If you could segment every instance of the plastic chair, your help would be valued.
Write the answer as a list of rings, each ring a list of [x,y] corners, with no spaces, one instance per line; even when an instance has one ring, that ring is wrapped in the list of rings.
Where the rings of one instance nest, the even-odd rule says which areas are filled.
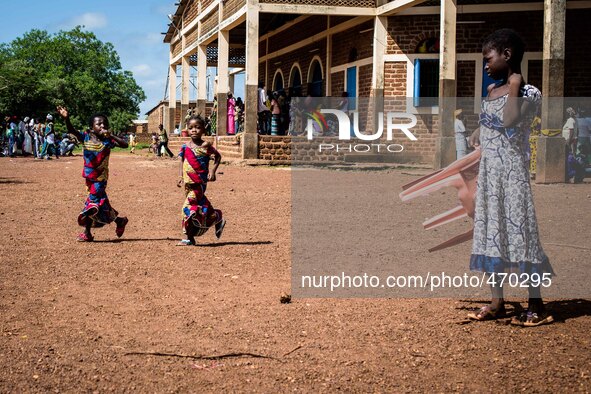
[[[475,209],[474,204],[481,152],[479,148],[473,152],[457,160],[445,168],[434,172],[426,176],[420,178],[403,186],[403,191],[399,195],[402,201],[408,201],[417,197],[427,195],[440,189],[446,187],[455,187],[458,191],[458,195],[461,205],[456,207],[425,221],[423,225],[425,229],[432,229],[437,227],[467,216],[473,218]],[[468,231],[458,235],[428,250],[431,252],[460,244],[473,238],[473,228]]]

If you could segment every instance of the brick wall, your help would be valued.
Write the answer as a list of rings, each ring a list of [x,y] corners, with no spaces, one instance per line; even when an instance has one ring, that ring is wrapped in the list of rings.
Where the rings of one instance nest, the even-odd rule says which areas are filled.
[[[369,97],[370,95],[372,78],[373,64],[362,66],[358,68],[358,97]]]
[[[341,162],[345,162],[345,155],[350,157],[356,162],[355,155],[365,153],[360,151],[357,153],[348,151],[349,144],[354,145],[362,144],[369,145],[369,141],[351,140],[346,142],[340,141],[335,137],[316,137],[313,144],[302,136],[259,136],[259,159],[288,164],[297,163]],[[401,144],[404,148],[403,152],[397,153],[383,153],[393,158],[393,162],[405,163],[412,162],[431,163],[435,152],[435,141],[436,135],[432,130],[429,134],[426,129],[433,130],[436,126],[437,120],[430,117],[428,121],[420,120],[423,134],[419,134],[419,141],[409,141],[406,137],[395,134],[393,141],[380,140],[372,143],[380,143],[385,145],[394,144]],[[339,152],[335,149],[319,152],[319,144],[341,145]],[[385,152],[385,146],[383,146],[381,152]],[[376,154],[374,149],[371,154]]]
[[[290,164],[293,160],[306,162],[335,161],[343,161],[345,152],[335,152],[333,151],[318,153],[318,143],[335,144],[339,143],[338,139],[333,137],[319,137],[314,139],[315,143],[311,144],[305,137],[299,136],[259,136],[259,159],[268,160]]]
[[[186,46],[192,45],[193,44],[197,41],[198,37],[198,28],[196,27],[186,35]]]
[[[227,19],[238,11],[242,6],[246,4],[245,0],[226,0],[223,4],[223,16],[224,20]]]
[[[198,2],[190,2],[189,5],[188,9],[185,10],[185,14],[184,25],[186,26],[191,22],[197,18],[198,14]]]
[[[466,14],[458,16],[458,20],[467,21],[482,21],[486,23],[457,24],[457,53],[480,53],[483,39],[497,29],[504,27],[514,28],[525,39],[527,51],[542,51],[543,40],[543,12],[511,12],[509,13],[481,14]],[[438,15],[410,16],[390,17],[388,23],[387,54],[414,54],[417,46],[422,40],[431,37],[439,37],[440,20]],[[398,158],[428,163],[432,162],[435,152],[435,144],[438,133],[438,115],[418,115],[418,124],[413,130],[419,141],[410,141],[403,136],[393,142],[403,144],[405,149]],[[385,64],[385,97],[406,97],[406,62],[394,62]],[[457,61],[457,97],[474,97],[475,65],[474,61]],[[476,115],[474,114],[472,102],[468,101],[464,112],[467,129],[476,127]],[[530,62],[531,67],[528,72],[530,81],[541,80],[541,69],[536,62]],[[524,19],[528,21],[527,26],[523,24]]]
[[[385,68],[384,97],[406,97],[406,86],[407,64],[406,62],[393,62],[385,64]]]
[[[216,8],[214,12],[213,12],[208,16],[202,20],[201,31],[201,35],[203,36],[212,31],[218,26],[219,10]]]
[[[164,111],[168,108],[166,103],[163,103],[154,110],[148,115],[147,133],[150,134],[157,131],[159,124],[163,124],[164,116]]]
[[[393,134],[393,139],[390,143],[396,143],[404,146],[404,151],[398,154],[398,158],[400,162],[407,162],[432,163],[435,155],[435,144],[438,133],[438,115],[421,115],[417,115],[417,125],[412,130],[413,134],[417,137],[417,141],[411,141],[400,131],[395,130]]]
[[[272,87],[273,78],[277,69],[281,69],[284,77],[284,83],[286,87],[289,82],[290,71],[296,62],[300,65],[302,73],[301,77],[302,81],[302,95],[306,96],[308,92],[307,80],[309,68],[313,58],[316,56],[320,56],[323,73],[323,80],[326,80],[326,40],[322,39],[318,41],[289,53],[272,58],[268,60],[269,68],[268,78],[265,82],[268,90]],[[265,73],[264,62],[259,65],[259,74],[263,80]],[[317,51],[309,52],[314,49],[318,49]],[[323,95],[325,92],[325,88],[323,88]],[[280,62],[280,64],[274,64]]]
[[[201,3],[201,9],[204,10],[211,4],[213,3],[213,0],[202,0]]]
[[[274,57],[268,60],[268,77],[265,82],[268,89],[272,86],[273,78],[277,69],[281,69],[286,87],[289,82],[290,72],[295,62],[299,63],[302,73],[302,95],[307,96],[307,81],[310,64],[313,57],[317,55],[321,58],[324,80],[326,80],[326,39],[323,38],[303,48],[298,49],[290,53]],[[356,60],[373,56],[372,37],[372,31],[360,34],[362,30],[373,27],[373,21],[369,21],[337,34],[332,37],[333,52],[332,67],[348,62],[351,49],[355,48],[357,55]],[[283,33],[269,38],[269,54],[280,49],[303,40],[326,29],[326,16],[312,16],[299,23]],[[340,77],[333,73],[337,80],[336,84],[332,84],[332,95],[339,95],[343,91],[344,81],[344,76]],[[371,84],[371,65],[369,71],[369,83],[366,87],[360,82],[360,90],[365,91],[365,96],[369,96],[369,88]],[[349,17],[331,17],[331,26],[341,23],[349,19]],[[264,40],[259,46],[260,56],[264,56],[266,44]],[[263,62],[259,67],[259,74],[263,80],[265,68]],[[305,32],[305,34],[290,34],[291,31]],[[363,76],[367,76],[367,71],[363,70]],[[319,49],[313,52],[309,51]]]
[[[372,42],[373,30],[363,33],[359,32],[368,29],[373,29],[373,21],[369,21],[350,28],[340,33],[338,33],[332,36],[332,44],[333,48],[332,59],[332,67],[348,63],[350,62],[350,55],[352,55],[352,51],[357,53],[353,61],[367,58],[373,56],[373,49]]]
[[[222,160],[226,160],[239,159],[242,157],[240,144],[238,138],[235,136],[220,136],[215,139],[215,146],[222,156]]]
[[[291,142],[293,137],[289,137],[283,136],[279,137],[273,136],[259,136],[259,159],[267,160],[284,161],[288,163],[291,158]]]
[[[456,75],[459,82],[457,85],[457,97],[474,97],[475,92],[474,88],[475,76],[475,61],[458,61],[456,68]]]
[[[336,72],[338,73],[333,73],[331,76],[331,86],[332,96],[337,97],[341,96],[342,92],[344,91],[345,73],[346,72]]]
[[[171,46],[173,57],[175,57],[181,53],[182,47],[182,43],[180,39],[173,44]]]
[[[153,132],[157,132],[159,124],[164,124],[164,120],[166,116],[165,111],[168,111],[168,103],[166,102],[161,104],[148,115],[148,120],[147,131],[149,135]],[[181,102],[177,101],[176,105],[175,116],[175,124],[180,124],[181,119],[185,119],[186,113],[181,113]],[[210,115],[212,103],[208,103],[206,107],[206,116]],[[192,109],[197,105],[193,102],[189,104],[189,108]],[[171,132],[174,130],[166,130]]]
[[[512,28],[520,34],[526,43],[526,51],[542,51],[543,43],[543,11],[535,11],[531,12],[516,12],[481,14],[463,14],[458,16],[458,21],[484,21],[484,23],[466,24],[456,24],[456,44],[458,53],[480,53],[482,49],[482,42],[489,34],[501,28]],[[439,37],[440,31],[440,21],[438,15],[416,15],[408,16],[389,17],[388,24],[387,54],[404,53],[414,53],[418,44],[427,37]],[[528,24],[522,23],[526,20]]]

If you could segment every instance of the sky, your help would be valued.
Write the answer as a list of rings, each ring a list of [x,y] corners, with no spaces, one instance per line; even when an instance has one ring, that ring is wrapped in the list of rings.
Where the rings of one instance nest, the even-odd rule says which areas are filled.
[[[63,30],[68,30],[78,25],[85,25],[85,30],[92,31],[102,42],[111,42],[120,56],[122,69],[132,71],[136,81],[145,91],[147,98],[140,106],[139,119],[144,118],[146,112],[158,104],[164,97],[168,71],[169,45],[163,43],[164,33],[169,28],[167,15],[176,12],[175,0],[30,0],[24,1],[0,0],[0,8],[3,23],[0,32],[0,42],[7,43],[33,29],[40,29],[53,33]],[[215,74],[215,70],[208,70],[208,74]],[[180,66],[177,74],[180,82]],[[180,88],[177,92],[177,98],[180,98]]]

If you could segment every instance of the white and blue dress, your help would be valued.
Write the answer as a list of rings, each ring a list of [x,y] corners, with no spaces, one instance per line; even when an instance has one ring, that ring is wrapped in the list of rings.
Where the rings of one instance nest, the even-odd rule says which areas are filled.
[[[483,100],[480,118],[480,133],[481,155],[475,204],[474,235],[470,267],[472,271],[495,273],[517,270],[522,273],[553,273],[550,263],[541,246],[530,183],[529,164],[529,129],[532,119],[538,113],[541,103],[541,92],[533,85],[525,85],[520,92],[523,99],[530,102],[528,114],[524,115],[517,126],[512,128],[503,127],[503,112],[509,95]]]

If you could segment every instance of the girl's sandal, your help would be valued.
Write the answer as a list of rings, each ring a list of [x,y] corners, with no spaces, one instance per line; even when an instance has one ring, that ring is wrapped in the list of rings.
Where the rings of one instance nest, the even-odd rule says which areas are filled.
[[[188,239],[183,239],[175,246],[193,246],[197,244],[193,241]]]
[[[506,317],[506,311],[504,305],[497,309],[492,309],[490,305],[487,305],[480,308],[478,312],[473,312],[468,314],[468,318],[474,320],[479,321],[483,321],[494,320]]]
[[[94,237],[85,233],[82,233],[78,235],[77,240],[79,242],[92,242],[94,239]]]
[[[529,311],[526,311],[515,317],[511,320],[511,324],[524,327],[534,327],[547,324],[550,324],[554,322],[554,319],[552,315],[548,314],[548,312],[543,312],[540,314]]]

